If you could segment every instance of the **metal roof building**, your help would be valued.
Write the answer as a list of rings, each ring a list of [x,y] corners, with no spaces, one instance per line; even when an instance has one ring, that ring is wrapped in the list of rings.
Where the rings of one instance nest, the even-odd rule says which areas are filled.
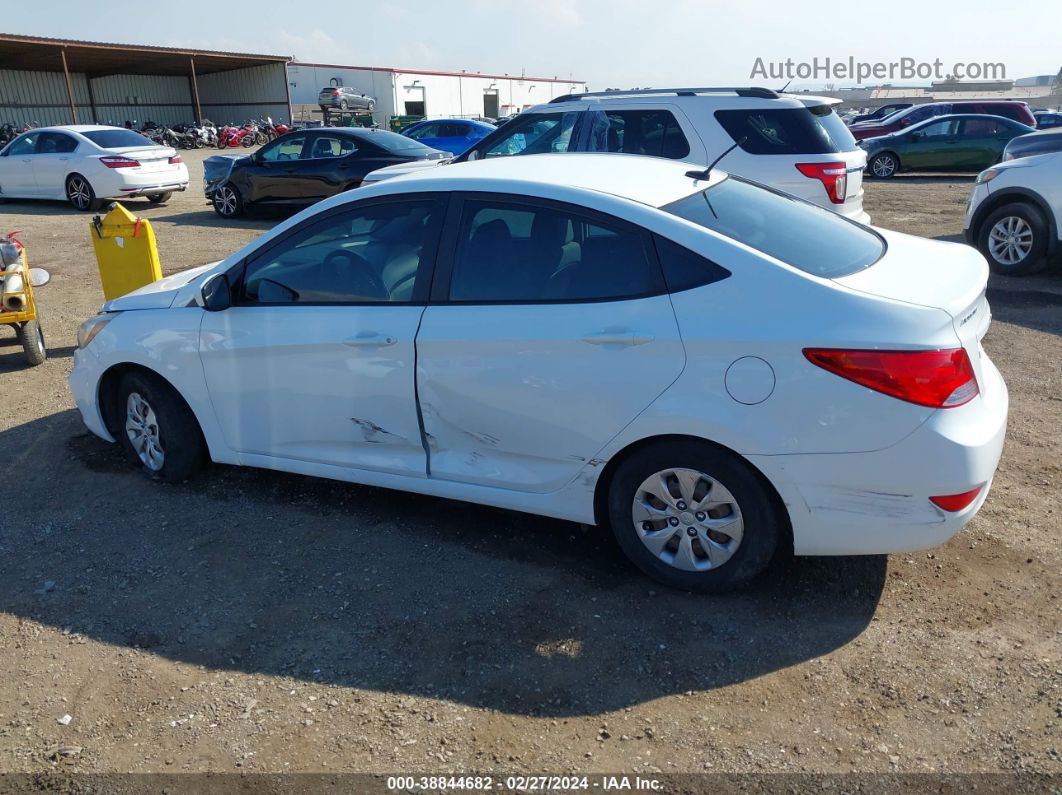
[[[169,124],[209,118],[217,122],[239,121],[270,115],[282,119],[291,117],[286,68],[289,56],[252,54],[56,39],[0,33],[0,121],[22,124],[111,123],[120,125],[127,119],[141,124],[148,120]]]

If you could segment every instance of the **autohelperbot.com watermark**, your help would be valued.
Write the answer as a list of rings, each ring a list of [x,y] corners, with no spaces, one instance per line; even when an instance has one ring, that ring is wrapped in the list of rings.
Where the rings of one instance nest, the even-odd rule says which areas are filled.
[[[1006,69],[1004,63],[983,61],[957,62],[947,64],[939,58],[927,62],[908,57],[886,62],[861,61],[850,55],[846,58],[816,57],[809,61],[796,61],[791,58],[783,60],[767,60],[757,56],[750,74],[750,79],[758,78],[770,80],[852,80],[861,83],[871,80],[1006,80]]]

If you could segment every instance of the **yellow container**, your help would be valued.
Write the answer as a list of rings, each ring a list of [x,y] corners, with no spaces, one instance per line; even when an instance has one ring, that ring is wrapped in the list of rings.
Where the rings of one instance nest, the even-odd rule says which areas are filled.
[[[104,295],[107,300],[119,297],[162,278],[161,267],[154,235],[150,222],[135,216],[118,203],[101,219],[97,215],[90,223],[90,232],[93,242]]]

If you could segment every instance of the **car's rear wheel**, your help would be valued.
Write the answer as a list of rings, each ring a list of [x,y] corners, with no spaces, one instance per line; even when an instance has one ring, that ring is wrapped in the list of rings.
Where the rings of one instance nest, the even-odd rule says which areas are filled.
[[[191,411],[172,388],[161,379],[144,373],[134,372],[124,376],[117,392],[117,405],[113,408],[119,427],[115,429],[127,460],[150,477],[170,482],[182,482],[200,469],[206,459],[206,447],[197,421]]]
[[[32,367],[44,363],[47,357],[47,351],[43,332],[38,320],[31,320],[17,327],[17,336],[23,348],[25,358]]]
[[[369,112],[370,112],[374,111],[375,107],[375,101],[373,100],[369,100],[366,107]]]
[[[887,152],[883,152],[872,157],[868,165],[871,176],[881,179],[891,178],[899,171],[899,162],[897,158],[894,154]]]
[[[213,206],[216,213],[220,216],[226,218],[240,217],[244,211],[242,199],[238,190],[228,182],[215,189],[213,196]]]
[[[709,444],[690,440],[662,441],[638,451],[619,465],[612,479],[608,495],[609,520],[619,545],[631,560],[649,576],[669,586],[698,592],[721,592],[737,587],[755,577],[767,566],[776,549],[784,521],[769,488],[749,465],[732,453]]]
[[[94,211],[99,209],[101,203],[97,198],[91,185],[87,179],[79,174],[73,174],[68,177],[66,184],[66,195],[72,206],[81,211]]]
[[[167,202],[172,196],[172,192],[163,192],[161,193],[148,194],[147,197],[150,202],[154,204],[161,204]]]
[[[1047,225],[1039,209],[1026,202],[1017,202],[1002,206],[988,215],[981,225],[978,236],[978,248],[986,258],[993,272],[1009,275],[1026,275],[1041,269],[1045,263],[1048,231]]]

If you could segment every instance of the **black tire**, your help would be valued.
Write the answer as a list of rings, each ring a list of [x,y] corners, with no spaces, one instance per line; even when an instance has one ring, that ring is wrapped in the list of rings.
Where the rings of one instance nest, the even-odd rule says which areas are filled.
[[[375,101],[373,100],[369,100],[366,106],[367,111],[371,113],[372,112],[374,111],[375,107]]]
[[[96,196],[89,180],[79,174],[73,173],[66,180],[66,194],[68,200],[74,208],[80,211],[97,211],[103,204]]]
[[[143,372],[130,372],[123,377],[116,394],[117,405],[112,408],[116,426],[113,430],[121,445],[127,461],[150,478],[175,483],[185,481],[202,468],[207,458],[206,444],[195,416],[175,391],[162,379]],[[154,468],[146,464],[134,444],[127,426],[131,395],[137,395],[151,410],[152,425],[157,431],[157,446],[162,452],[161,466]]]
[[[215,190],[212,197],[212,205],[216,213],[223,218],[235,218],[244,215],[244,205],[239,190],[230,183],[224,183]]]
[[[161,204],[167,202],[172,196],[172,192],[163,192],[161,193],[149,194],[147,197],[149,201],[154,204]]]
[[[1045,266],[1048,246],[1048,226],[1039,208],[1027,202],[1015,202],[998,207],[981,222],[976,239],[978,248],[985,257],[992,271],[1002,275],[1023,276],[1037,272]],[[1009,222],[1014,224],[1015,232],[1014,239],[1016,244],[1024,244],[1030,234],[1032,240],[1020,247],[1027,252],[1017,260],[1006,257],[1007,251],[1006,243],[992,241],[993,231],[1000,224],[999,235],[1006,235]],[[1020,250],[1012,250],[1017,255]]]
[[[685,439],[658,442],[637,451],[619,465],[611,480],[608,496],[608,518],[618,543],[629,559],[646,574],[667,586],[696,592],[719,593],[741,586],[763,571],[775,553],[785,522],[778,500],[755,470],[738,456],[708,443]],[[642,541],[641,534],[647,523],[635,523],[634,502],[644,481],[654,474],[675,469],[688,469],[703,473],[730,492],[737,507],[728,509],[739,517],[743,525],[742,537],[728,559],[716,566],[698,571],[683,570],[665,561]],[[667,544],[684,542],[683,534],[696,529],[682,526],[680,521]],[[695,544],[703,555],[700,538],[696,538],[686,543]],[[687,506],[683,513],[696,512],[694,507]],[[665,531],[669,528],[668,522],[660,522]]]
[[[343,99],[339,104],[339,108],[344,111],[348,110],[349,106],[347,100]]]
[[[38,320],[31,320],[17,328],[17,336],[22,346],[26,360],[32,366],[37,366],[44,363],[47,358],[47,351],[44,336]]]
[[[881,152],[874,155],[868,162],[867,168],[869,176],[880,179],[887,179],[893,177],[899,172],[900,166],[900,162],[897,156],[891,152]]]

